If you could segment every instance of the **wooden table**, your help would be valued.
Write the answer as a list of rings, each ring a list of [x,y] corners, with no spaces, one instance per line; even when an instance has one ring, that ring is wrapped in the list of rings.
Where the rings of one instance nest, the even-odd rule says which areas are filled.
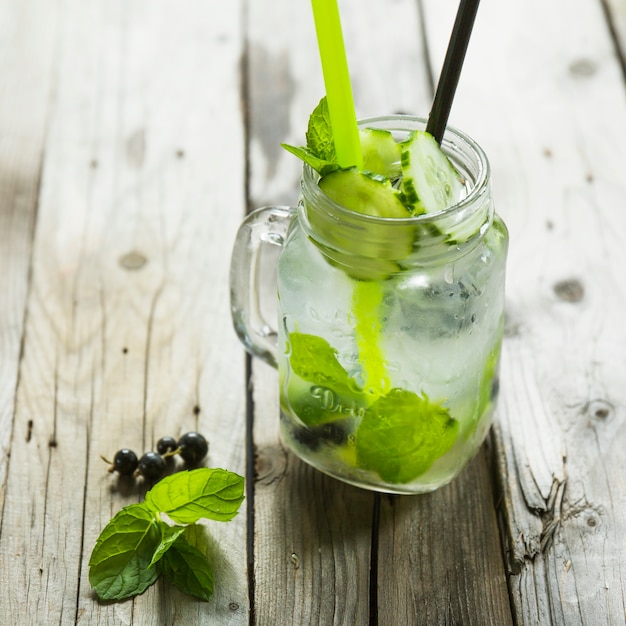
[[[324,92],[308,0],[5,0],[0,3],[0,503],[0,624],[76,624],[440,625],[616,625],[625,623],[626,574],[626,305],[626,4],[625,0],[483,1],[450,120],[474,137],[491,157],[496,204],[511,233],[500,401],[496,423],[483,450],[457,480],[436,493],[415,497],[377,496],[326,478],[289,454],[278,439],[277,372],[245,357],[230,322],[228,268],[234,234],[246,210],[266,204],[294,204],[298,191],[299,163],[279,147],[280,142],[302,143],[308,115]],[[133,601],[99,604],[89,587],[87,563],[97,535],[115,512],[142,498],[141,487],[121,489],[100,458],[126,446],[143,453],[160,437],[196,429],[211,440],[207,463],[246,475],[247,499],[233,522],[208,524],[216,543],[216,592],[209,603],[194,601],[161,581]],[[400,112],[427,115],[456,9],[453,0],[340,0],[358,116]]]

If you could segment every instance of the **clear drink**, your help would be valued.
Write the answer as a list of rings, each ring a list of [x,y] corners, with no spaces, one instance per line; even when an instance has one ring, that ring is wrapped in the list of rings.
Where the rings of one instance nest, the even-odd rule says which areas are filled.
[[[465,195],[457,204],[438,213],[398,219],[355,213],[330,200],[320,189],[317,174],[305,165],[299,207],[284,216],[286,234],[279,237],[282,249],[278,264],[278,307],[277,348],[268,349],[279,371],[281,433],[287,445],[306,462],[341,480],[370,489],[396,493],[428,492],[452,480],[479,448],[491,424],[498,390],[498,365],[503,326],[505,264],[508,240],[506,228],[494,211],[491,194],[489,166],[483,151],[464,134],[448,129],[442,147],[465,183]],[[360,124],[392,131],[399,141],[412,130],[425,126],[423,120],[401,116],[365,120]],[[247,346],[256,344],[248,329],[238,329]]]

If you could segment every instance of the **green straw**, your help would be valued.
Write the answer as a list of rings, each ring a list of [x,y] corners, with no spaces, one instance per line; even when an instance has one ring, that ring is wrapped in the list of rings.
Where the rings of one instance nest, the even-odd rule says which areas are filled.
[[[324,79],[327,101],[338,163],[342,167],[356,166],[362,170],[363,163],[347,60],[345,51],[337,0],[311,0]]]

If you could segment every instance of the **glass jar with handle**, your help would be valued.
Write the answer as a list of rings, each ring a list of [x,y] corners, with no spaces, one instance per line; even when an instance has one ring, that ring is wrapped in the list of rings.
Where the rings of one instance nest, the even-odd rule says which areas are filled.
[[[441,145],[464,185],[463,195],[454,205],[438,212],[399,218],[358,213],[330,199],[320,186],[318,173],[304,165],[298,208],[268,207],[254,211],[241,223],[231,258],[231,308],[235,330],[248,351],[279,369],[281,433],[287,446],[302,459],[325,473],[357,486],[384,492],[410,494],[431,491],[452,480],[479,449],[491,425],[498,389],[498,367],[503,328],[505,269],[508,241],[507,229],[493,209],[489,163],[484,152],[472,139],[456,129],[448,128]],[[263,243],[281,246],[277,271],[278,319],[266,321],[260,312],[255,266]],[[389,130],[399,142],[426,125],[423,119],[407,116],[388,116],[361,121],[360,127]]]

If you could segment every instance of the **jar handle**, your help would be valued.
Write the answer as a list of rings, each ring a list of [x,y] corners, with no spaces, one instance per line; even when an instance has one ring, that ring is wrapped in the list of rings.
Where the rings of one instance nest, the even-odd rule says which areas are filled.
[[[273,367],[277,368],[277,354],[278,348],[277,331],[274,327],[275,323],[268,323],[263,316],[260,304],[259,274],[258,267],[261,248],[263,244],[276,245],[282,247],[295,209],[282,206],[259,208],[252,212],[242,221],[236,236],[231,257],[230,274],[230,288],[231,314],[234,327],[240,340],[250,354],[258,357]]]

